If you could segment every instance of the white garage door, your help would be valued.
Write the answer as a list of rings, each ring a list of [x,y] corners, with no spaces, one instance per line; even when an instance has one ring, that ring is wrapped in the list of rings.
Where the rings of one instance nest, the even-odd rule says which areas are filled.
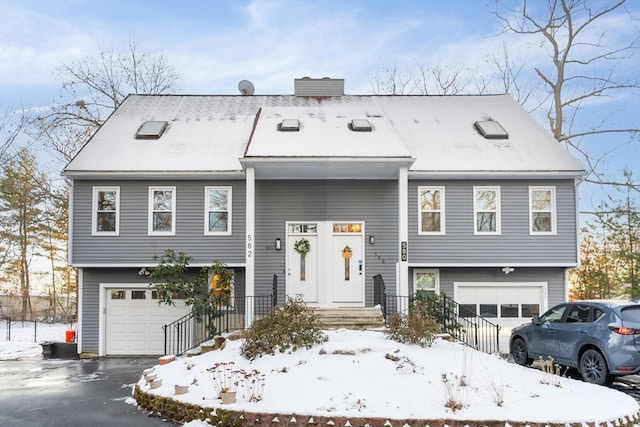
[[[176,300],[176,305],[172,306],[158,303],[157,291],[141,288],[106,288],[105,336],[105,354],[110,355],[164,355],[164,334],[162,326],[170,323],[190,312],[190,307],[185,306],[183,300]]]
[[[461,310],[478,314],[499,325],[509,330],[513,327],[530,320],[533,316],[541,314],[546,307],[545,301],[546,283],[459,283],[455,283],[454,298],[461,306]]]

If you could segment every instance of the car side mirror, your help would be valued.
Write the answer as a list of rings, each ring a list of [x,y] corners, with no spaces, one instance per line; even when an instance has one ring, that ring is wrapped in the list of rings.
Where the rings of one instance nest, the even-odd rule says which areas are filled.
[[[534,316],[532,319],[532,323],[536,325],[537,326],[539,326],[541,322],[540,323],[540,319],[539,316]]]

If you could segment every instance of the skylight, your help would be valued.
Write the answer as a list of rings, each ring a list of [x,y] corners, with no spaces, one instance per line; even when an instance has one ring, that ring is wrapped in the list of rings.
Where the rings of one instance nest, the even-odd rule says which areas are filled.
[[[278,130],[281,131],[299,131],[300,129],[300,121],[297,119],[283,119],[281,123],[278,124]]]
[[[509,136],[507,132],[497,121],[491,120],[487,120],[483,121],[476,121],[474,124],[475,128],[479,131],[482,136],[488,139],[508,139]]]
[[[358,131],[371,132],[372,130],[372,126],[368,119],[352,119],[349,127],[353,131]]]
[[[135,138],[138,139],[159,139],[167,128],[168,122],[166,121],[145,121],[136,133]]]

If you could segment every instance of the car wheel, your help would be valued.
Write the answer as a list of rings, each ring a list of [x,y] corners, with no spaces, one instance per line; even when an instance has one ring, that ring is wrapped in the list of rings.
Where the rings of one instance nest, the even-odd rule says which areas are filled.
[[[530,365],[532,361],[528,356],[528,352],[526,344],[522,338],[515,338],[511,346],[511,354],[514,360],[518,365],[525,366]]]
[[[611,380],[605,360],[603,356],[599,351],[592,349],[587,349],[580,358],[579,368],[582,378],[585,382],[601,385],[608,384]]]

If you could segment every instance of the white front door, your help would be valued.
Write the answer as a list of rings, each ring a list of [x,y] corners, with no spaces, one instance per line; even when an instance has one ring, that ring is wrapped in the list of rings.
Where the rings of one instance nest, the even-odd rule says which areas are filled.
[[[289,235],[287,242],[287,255],[288,265],[287,288],[287,294],[291,296],[301,295],[303,299],[306,303],[314,303],[318,302],[318,237],[315,226],[305,225],[304,227],[305,233],[301,232]]]
[[[357,234],[353,235],[347,234],[337,234],[333,236],[332,260],[331,264],[333,267],[333,301],[337,303],[361,303],[363,300],[363,269],[362,236]]]
[[[286,290],[288,296],[302,296],[303,300],[313,306],[339,307],[344,306],[364,306],[364,300],[364,224],[360,222],[316,222],[312,223],[287,223],[287,279]]]

